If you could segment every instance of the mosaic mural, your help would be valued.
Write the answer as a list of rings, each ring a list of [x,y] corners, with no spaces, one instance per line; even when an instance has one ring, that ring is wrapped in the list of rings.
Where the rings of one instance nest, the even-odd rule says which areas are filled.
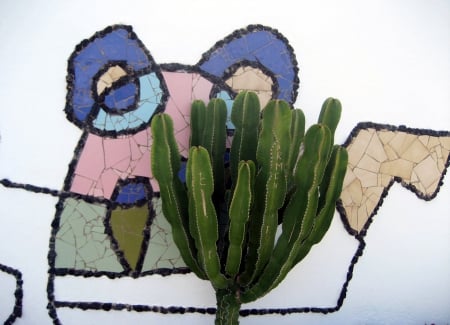
[[[5,186],[59,197],[52,226],[48,257],[49,267],[48,296],[49,315],[55,323],[59,323],[58,308],[149,311],[168,313],[195,312],[213,314],[215,308],[201,308],[194,306],[182,306],[178,307],[65,300],[57,298],[55,284],[63,288],[64,279],[107,277],[114,280],[162,275],[189,274],[172,239],[170,226],[162,215],[158,184],[154,181],[150,168],[150,151],[152,139],[149,127],[151,118],[155,113],[164,111],[172,116],[179,148],[184,162],[188,159],[190,104],[195,99],[209,100],[216,97],[224,99],[230,111],[234,96],[241,90],[251,90],[257,93],[263,106],[271,98],[283,99],[293,105],[296,100],[299,83],[297,61],[288,40],[277,31],[269,27],[254,25],[236,31],[216,44],[194,65],[158,64],[130,26],[113,25],[78,44],[68,62],[67,91],[65,112],[68,120],[83,130],[61,191],[25,184],[19,184],[6,179],[0,181]],[[358,240],[358,248],[349,266],[335,305],[327,307],[306,307],[241,310],[242,315],[282,314],[306,312],[336,312],[343,305],[354,268],[365,248],[364,237],[376,212],[394,182],[399,182],[422,199],[429,200],[436,196],[449,164],[450,131],[422,130],[371,123],[361,123],[355,127],[345,144],[349,153],[349,163],[343,191],[337,209],[349,235]],[[5,323],[13,323],[21,314],[22,285],[20,272],[0,264],[0,270],[15,277],[17,284],[15,308]],[[232,138],[233,125],[228,121],[229,142]],[[185,178],[182,170],[180,178]]]

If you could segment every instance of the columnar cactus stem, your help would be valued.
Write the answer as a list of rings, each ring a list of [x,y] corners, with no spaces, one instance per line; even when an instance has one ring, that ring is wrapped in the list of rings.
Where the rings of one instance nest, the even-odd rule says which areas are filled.
[[[322,107],[318,123],[310,127],[305,134],[305,120],[302,110],[292,110],[286,102],[279,100],[271,100],[261,113],[257,96],[250,92],[242,92],[235,98],[231,118],[236,128],[230,154],[230,171],[225,171],[226,106],[222,100],[214,99],[206,106],[203,102],[195,101],[192,106],[190,150],[186,173],[186,185],[178,177],[180,159],[170,118],[164,114],[156,115],[152,121],[153,142],[152,155],[153,174],[160,184],[163,212],[172,226],[174,239],[187,266],[200,278],[209,280],[216,291],[217,307],[216,324],[238,324],[240,306],[263,296],[276,287],[286,276],[291,269],[307,255],[312,246],[320,242],[331,224],[335,209],[335,203],[341,192],[348,159],[345,148],[333,144],[334,133],[341,115],[341,106],[338,100],[329,98]],[[276,239],[275,233],[281,221],[281,235]]]
[[[243,251],[245,247],[244,243],[246,238],[246,225],[250,216],[252,204],[254,199],[253,195],[254,191],[254,181],[256,169],[255,164],[251,161],[241,161],[239,164],[238,174],[235,188],[229,210],[230,219],[229,236],[229,245],[225,269],[229,277],[235,278],[239,271],[243,255],[247,252]]]
[[[216,316],[215,325],[239,325],[239,313],[241,305],[239,298],[234,291],[230,290],[216,290],[217,309]]]

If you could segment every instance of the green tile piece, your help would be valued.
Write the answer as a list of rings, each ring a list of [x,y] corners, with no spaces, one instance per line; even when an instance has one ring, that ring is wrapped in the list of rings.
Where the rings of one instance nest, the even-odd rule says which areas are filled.
[[[155,211],[155,216],[150,229],[150,240],[148,249],[145,258],[142,271],[148,271],[160,268],[169,268],[184,267],[186,266],[181,257],[178,249],[173,241],[171,227],[162,213],[161,208],[161,198],[152,198],[152,204]]]
[[[64,202],[62,212],[60,218],[60,226],[57,232],[55,240],[55,248],[56,254],[55,263],[55,267],[91,271],[123,272],[123,268],[111,246],[111,242],[109,238],[106,234],[104,224],[103,224],[107,209],[104,205],[88,203],[80,199],[67,198]]]
[[[144,232],[148,217],[148,207],[144,205],[145,206],[139,207],[123,208],[119,207],[113,210],[111,214],[110,223],[113,235],[119,245],[119,249],[123,252],[126,259],[131,268],[135,270],[141,251],[142,245],[144,238]]]

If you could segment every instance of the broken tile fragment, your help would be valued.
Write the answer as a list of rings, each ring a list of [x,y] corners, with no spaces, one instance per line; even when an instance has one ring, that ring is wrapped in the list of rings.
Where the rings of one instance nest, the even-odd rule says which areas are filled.
[[[262,106],[263,108],[272,97],[272,93],[273,81],[270,76],[264,73],[261,69],[248,66],[242,66],[237,69],[226,81],[226,84],[232,88],[238,94],[240,91],[247,90],[255,92],[259,96],[261,108]]]
[[[146,232],[146,226],[149,215],[148,207],[145,205],[141,207],[136,207],[124,208],[118,207],[111,212],[110,223],[113,238],[118,242],[118,249],[122,251],[124,255],[124,257],[131,269],[136,269],[145,238]]]

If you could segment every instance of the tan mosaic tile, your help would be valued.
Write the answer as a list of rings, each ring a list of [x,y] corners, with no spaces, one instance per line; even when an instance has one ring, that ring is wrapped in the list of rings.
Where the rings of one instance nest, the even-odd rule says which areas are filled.
[[[271,78],[260,69],[249,66],[245,66],[243,67],[239,67],[230,78],[226,80],[226,84],[232,88],[237,93],[243,90],[250,90],[256,92],[260,100],[261,107],[264,107],[267,103],[272,97],[272,90],[273,82]]]
[[[353,230],[360,232],[379,204],[384,191],[395,180],[401,180],[403,185],[409,187],[423,197],[428,198],[435,194],[449,158],[450,146],[450,136],[416,135],[420,132],[410,132],[404,128],[392,130],[378,129],[374,127],[361,129],[348,146],[349,162],[341,196],[341,201],[349,225]]]
[[[97,94],[102,94],[105,89],[111,87],[113,83],[122,77],[126,75],[126,72],[122,67],[118,66],[112,66],[100,77],[97,83]]]
[[[358,137],[360,141],[354,143],[354,145],[350,146],[347,148],[349,156],[349,165],[356,166],[366,151],[367,148],[373,134],[374,133],[366,130],[361,130],[358,135]]]

